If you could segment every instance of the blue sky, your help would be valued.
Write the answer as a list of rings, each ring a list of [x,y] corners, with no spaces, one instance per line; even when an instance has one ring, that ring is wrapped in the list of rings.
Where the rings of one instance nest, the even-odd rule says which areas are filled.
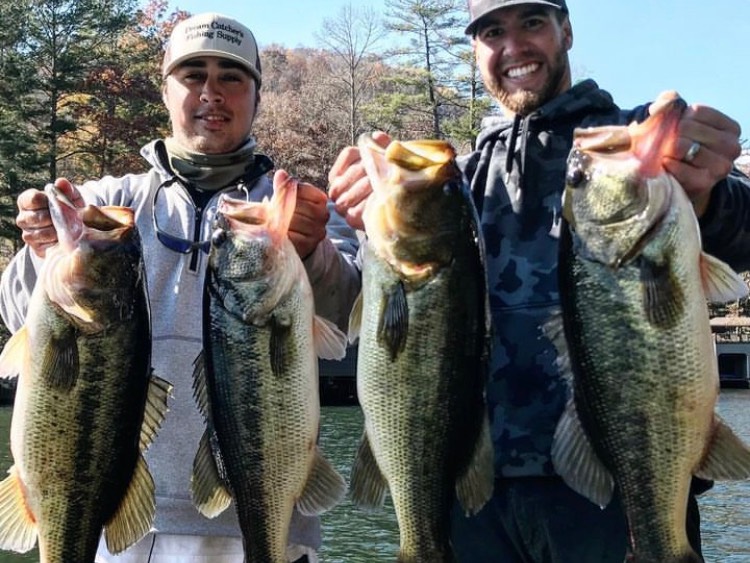
[[[688,102],[712,105],[741,123],[746,148],[750,147],[750,6],[749,0],[714,0],[707,2],[692,0],[568,0],[574,32],[574,44],[571,56],[574,78],[591,77],[611,93],[621,107],[631,107],[654,99],[659,92],[668,89],[677,90]],[[314,34],[320,31],[323,20],[335,18],[350,0],[276,0],[267,1],[213,0],[171,0],[169,8],[179,8],[194,13],[211,10],[237,18],[252,29],[261,47],[273,43],[294,47],[318,47]],[[378,12],[384,12],[385,0],[351,0],[353,7],[369,6]]]

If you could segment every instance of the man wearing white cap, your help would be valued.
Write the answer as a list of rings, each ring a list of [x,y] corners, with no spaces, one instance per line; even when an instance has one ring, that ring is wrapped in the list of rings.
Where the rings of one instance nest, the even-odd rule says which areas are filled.
[[[256,152],[251,130],[260,97],[261,65],[252,31],[238,21],[219,14],[207,13],[189,18],[175,26],[163,62],[163,99],[171,118],[172,136],[149,143],[141,152],[152,167],[147,174],[105,178],[75,187],[62,178],[55,183],[74,203],[113,204],[133,207],[144,248],[152,319],[154,372],[175,385],[164,424],[146,456],[156,487],[156,530],[120,555],[112,556],[102,542],[97,559],[98,563],[241,563],[245,560],[235,510],[227,510],[213,520],[203,517],[192,505],[190,487],[193,459],[205,426],[192,395],[193,362],[201,350],[203,281],[213,218],[219,194],[259,201],[273,191],[267,173],[274,168],[269,158]],[[358,245],[355,234],[335,211],[329,211],[326,194],[311,184],[300,184],[289,236],[304,263],[314,291],[316,312],[345,329],[351,306],[359,290],[359,277],[354,261]],[[3,273],[0,289],[0,313],[11,332],[21,328],[38,270],[47,248],[58,240],[49,215],[47,197],[40,190],[29,190],[19,195],[17,223],[26,244]],[[294,513],[291,524],[287,560],[314,563],[320,542],[320,519]],[[275,172],[283,178],[287,172]]]

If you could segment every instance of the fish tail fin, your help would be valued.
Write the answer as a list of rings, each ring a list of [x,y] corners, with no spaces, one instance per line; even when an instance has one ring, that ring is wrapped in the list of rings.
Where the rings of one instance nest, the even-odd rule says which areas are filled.
[[[343,478],[316,447],[312,467],[302,493],[297,501],[297,508],[302,515],[313,515],[320,514],[330,509],[340,502],[346,493],[346,484]]]
[[[490,434],[488,417],[485,413],[482,421],[480,432],[475,445],[473,454],[463,474],[459,475],[456,485],[456,491],[458,499],[468,516],[476,514],[492,496],[494,487],[494,457]]]
[[[372,508],[381,507],[384,503],[388,487],[387,482],[377,464],[366,434],[364,434],[351,470],[350,486],[352,499],[358,505]]]
[[[193,504],[199,512],[208,518],[214,518],[223,512],[231,503],[232,497],[224,481],[221,477],[210,446],[208,432],[205,432],[201,438],[194,462],[191,488]]]
[[[17,470],[15,465],[8,470],[9,476],[0,483],[0,521],[2,525],[0,529],[0,549],[9,550],[21,553],[27,552],[34,548],[37,538],[37,528],[33,516],[26,505],[23,495],[23,487]]]
[[[139,454],[133,475],[127,490],[115,513],[105,525],[104,530],[107,547],[111,553],[118,554],[141,539],[150,531],[155,515],[155,489],[154,482],[143,456]]]

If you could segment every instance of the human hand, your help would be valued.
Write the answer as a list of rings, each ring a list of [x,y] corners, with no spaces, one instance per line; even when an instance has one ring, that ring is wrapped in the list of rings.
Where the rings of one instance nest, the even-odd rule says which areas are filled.
[[[334,203],[336,211],[345,218],[347,222],[352,228],[362,230],[366,229],[362,217],[367,199],[371,192],[372,188],[361,161],[359,150],[356,146],[349,146],[342,150],[333,165],[329,173],[329,182],[328,195]],[[385,148],[392,141],[387,134],[382,132],[373,132],[373,138],[377,144]]]
[[[309,256],[326,236],[326,227],[329,217],[327,206],[328,199],[324,191],[309,183],[299,182],[297,189],[296,206],[289,227],[288,236],[300,257],[304,259]],[[274,186],[290,180],[290,176],[285,170],[278,170],[274,175]]]
[[[36,255],[43,258],[47,249],[57,243],[58,238],[50,216],[48,199],[43,190],[29,189],[21,193],[16,200],[19,211],[16,218],[16,224],[22,232],[22,239],[33,251]],[[54,183],[60,192],[64,195],[77,207],[83,207],[84,203],[80,193],[67,179],[59,178]]]
[[[694,104],[686,108],[679,123],[678,136],[670,152],[663,160],[664,167],[680,183],[691,200],[699,217],[704,213],[708,204],[712,188],[731,172],[734,162],[741,152],[740,137],[741,129],[738,123],[723,113],[709,106]],[[667,91],[660,94],[648,110],[653,114],[660,107],[676,96],[676,92]]]

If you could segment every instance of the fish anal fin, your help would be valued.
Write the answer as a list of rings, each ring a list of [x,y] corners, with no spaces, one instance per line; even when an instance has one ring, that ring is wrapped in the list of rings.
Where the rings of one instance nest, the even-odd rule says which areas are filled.
[[[750,293],[750,289],[744,279],[729,266],[725,263],[714,257],[705,253],[701,253],[700,258],[701,276],[705,294],[708,301],[715,303],[728,303],[745,297]]]
[[[149,447],[162,424],[168,410],[167,400],[172,391],[173,387],[170,383],[156,376],[152,373],[148,387],[147,396],[144,413],[144,418],[141,430],[139,447],[141,452],[145,451]]]
[[[131,481],[121,502],[115,513],[105,525],[104,530],[105,538],[108,550],[114,554],[120,553],[141,539],[150,531],[155,515],[155,488],[153,480],[144,458],[139,455]]]
[[[472,457],[464,473],[458,476],[456,487],[457,496],[467,516],[475,515],[492,496],[494,485],[494,458],[489,426],[488,417],[485,413]]]
[[[330,360],[342,360],[346,355],[347,337],[334,323],[322,317],[315,315],[313,322],[313,336],[316,353],[319,358]]]
[[[389,352],[392,361],[394,361],[398,355],[404,348],[406,343],[408,332],[408,305],[405,287],[401,281],[391,287],[389,292],[386,293],[378,329],[378,338],[382,341]]]
[[[0,483],[0,520],[3,524],[0,528],[0,549],[24,553],[34,548],[37,540],[37,528],[33,516],[26,505],[24,497],[24,487],[15,465],[8,470],[9,476]]]
[[[351,469],[350,486],[351,498],[356,504],[364,507],[377,508],[383,506],[388,489],[388,485],[374,457],[367,435],[364,434]]]
[[[342,500],[346,493],[346,484],[343,478],[338,472],[322,454],[317,446],[314,449],[313,460],[309,475],[302,492],[296,503],[297,508],[300,513],[308,516],[320,514],[332,508]]]
[[[705,455],[695,475],[702,478],[712,480],[737,480],[750,478],[750,449],[719,416],[715,414],[713,433],[708,445]]]
[[[194,462],[191,488],[193,504],[199,512],[208,518],[214,518],[223,512],[231,503],[232,498],[229,490],[221,476],[214,457],[207,432],[201,438]]]
[[[28,331],[25,325],[20,329],[14,333],[6,343],[0,355],[0,378],[13,378],[20,374],[24,365],[28,360],[28,356],[30,352],[29,337]]]
[[[552,461],[556,471],[571,488],[601,507],[607,506],[612,498],[614,486],[614,479],[595,453],[588,438],[585,433],[577,415],[573,401],[569,401],[558,423],[554,436],[552,448]]]

